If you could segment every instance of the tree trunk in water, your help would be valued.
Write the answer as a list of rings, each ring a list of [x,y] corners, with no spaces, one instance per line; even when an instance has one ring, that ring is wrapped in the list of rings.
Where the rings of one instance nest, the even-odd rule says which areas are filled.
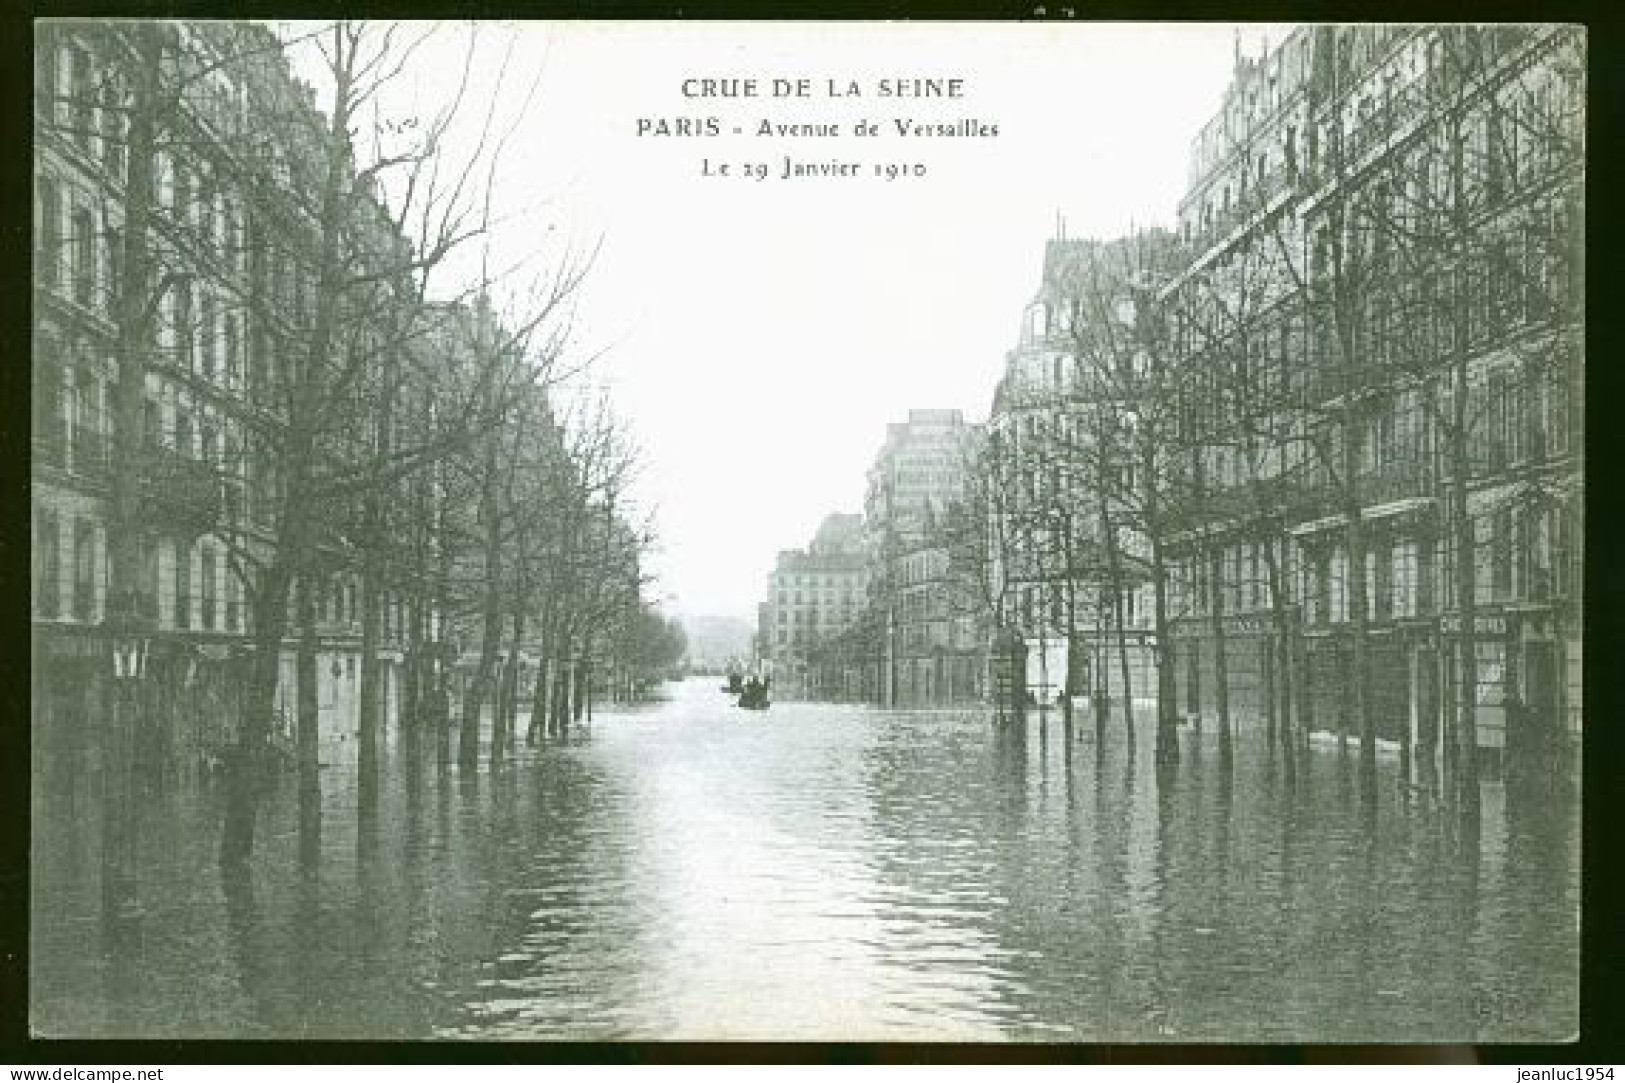
[[[517,722],[520,676],[522,664],[521,651],[526,626],[522,605],[513,615],[513,639],[505,675],[506,687],[504,702],[505,706],[503,724],[506,748],[510,751],[517,745]]]
[[[568,729],[570,692],[573,675],[571,662],[572,646],[568,633],[561,635],[557,654],[553,662],[552,699],[550,718],[550,732],[555,736],[564,736]]]
[[[363,808],[376,805],[378,780],[378,751],[381,675],[378,654],[382,608],[381,588],[375,557],[369,553],[363,561],[361,655],[360,663],[358,775],[358,803]]]
[[[1480,817],[1480,808],[1477,719],[1476,550],[1475,528],[1467,509],[1467,464],[1465,401],[1465,365],[1462,361],[1458,375],[1456,415],[1460,424],[1451,442],[1459,446],[1454,455],[1456,471],[1452,483],[1452,530],[1454,538],[1456,599],[1460,625],[1455,654],[1459,673],[1455,688],[1458,719],[1456,724],[1458,793],[1463,820],[1470,826],[1476,825]]]
[[[424,697],[423,684],[423,654],[425,642],[423,618],[423,606],[414,600],[409,607],[409,620],[402,680],[400,720],[403,732],[418,736],[420,731]],[[418,581],[423,582],[420,574]]]
[[[241,866],[252,857],[258,790],[257,773],[265,758],[265,750],[274,714],[282,645],[287,623],[287,607],[291,575],[285,560],[274,560],[262,578],[254,610],[254,649],[241,729],[227,760],[225,815],[221,836],[220,861],[226,867]]]
[[[380,727],[382,674],[378,654],[385,593],[380,553],[388,531],[384,503],[385,494],[378,492],[376,485],[369,488],[364,501],[364,547],[362,557],[362,636],[360,670],[358,777],[358,799],[362,810],[374,807],[377,799],[378,745]],[[379,405],[375,451],[378,462],[388,462],[392,453],[394,391],[392,382],[386,381]]]
[[[109,727],[104,739],[105,761],[102,767],[103,801],[103,862],[102,877],[104,917],[112,929],[135,916],[138,903],[137,849],[134,739],[136,732],[136,698],[142,687],[137,681],[116,679],[105,683]]]
[[[575,672],[572,720],[579,723],[585,713],[589,721],[591,716],[591,704],[590,665],[588,661],[592,646],[590,638],[584,646],[583,657],[576,663]]]
[[[1091,708],[1094,716],[1097,759],[1103,756],[1106,744],[1108,728],[1109,699],[1106,693],[1105,680],[1108,661],[1107,608],[1104,597],[1099,597],[1095,608],[1096,642],[1097,646],[1091,669]]]
[[[1118,546],[1114,528],[1103,499],[1100,503],[1099,515],[1106,548],[1114,635],[1123,685],[1121,697],[1126,747],[1132,756],[1136,745],[1132,708],[1132,700],[1125,638],[1123,592]],[[1158,757],[1162,757],[1165,751],[1159,740]]]
[[[1069,516],[1066,521],[1066,572],[1063,587],[1065,594],[1064,610],[1066,623],[1065,635],[1066,651],[1066,676],[1063,694],[1063,722],[1069,743],[1072,735],[1073,713],[1073,701],[1079,690],[1079,661],[1083,646],[1079,638],[1076,605],[1076,577],[1073,571],[1075,566],[1072,522]]]
[[[531,699],[530,718],[527,728],[527,744],[534,745],[546,734],[546,718],[549,668],[550,664],[544,649],[538,660],[538,668]]]
[[[1350,611],[1353,627],[1353,673],[1351,693],[1361,736],[1359,768],[1359,786],[1362,803],[1368,809],[1375,806],[1377,798],[1374,698],[1370,691],[1369,630],[1365,542],[1357,503],[1351,507],[1349,523],[1346,529],[1347,547],[1350,554]]]
[[[460,772],[466,776],[473,776],[478,770],[479,737],[486,698],[491,679],[491,669],[494,649],[488,644],[482,648],[478,670],[470,682],[463,698],[463,715],[459,739],[458,762]]]
[[[1289,636],[1289,647],[1292,653],[1292,669],[1295,675],[1295,701],[1296,723],[1294,730],[1299,752],[1307,750],[1310,731],[1314,723],[1311,696],[1311,683],[1308,664],[1307,641],[1301,628],[1301,611]]]
[[[444,774],[449,770],[451,758],[451,662],[444,660],[435,662],[433,678],[434,690],[432,714],[435,733],[437,773]]]
[[[1277,626],[1272,623],[1271,630],[1259,640],[1260,676],[1260,692],[1264,713],[1266,748],[1272,756],[1276,749],[1279,730],[1278,712],[1280,679],[1277,671],[1276,646],[1278,636],[1275,630]]]
[[[1291,644],[1292,636],[1287,615],[1283,611],[1276,648],[1279,661],[1277,668],[1281,686],[1279,738],[1285,764],[1285,776],[1289,787],[1296,783],[1300,726],[1296,716],[1296,687],[1302,676],[1296,672]]]
[[[1278,743],[1283,757],[1285,777],[1289,787],[1295,783],[1296,768],[1292,713],[1292,671],[1284,597],[1284,578],[1281,567],[1280,548],[1274,539],[1264,547],[1271,604],[1271,632],[1265,639],[1263,649],[1270,661],[1269,678],[1267,682],[1269,741]]]
[[[484,585],[482,641],[477,673],[464,703],[473,709],[465,711],[459,753],[459,768],[467,776],[478,770],[478,739],[484,703],[491,694],[494,671],[502,633],[501,584],[501,516],[499,482],[500,428],[488,435],[485,448],[485,477],[480,500],[480,517],[485,527],[484,550]],[[500,755],[499,741],[495,732],[499,720],[493,708],[493,755]],[[480,339],[484,339],[485,318],[483,313],[480,320]]]
[[[505,762],[507,750],[507,734],[505,730],[509,689],[506,656],[499,641],[493,665],[493,685],[491,699],[491,739],[489,751],[489,764],[494,774]]]
[[[127,135],[127,173],[122,207],[124,224],[121,276],[114,299],[117,325],[118,363],[114,395],[109,527],[107,534],[109,573],[107,616],[122,607],[130,619],[147,620],[158,599],[142,598],[141,556],[149,540],[142,521],[142,454],[147,367],[153,339],[153,324],[149,315],[154,267],[149,239],[155,194],[158,87],[164,49],[161,29],[135,22],[131,27],[136,59],[130,74],[131,109]],[[104,866],[104,897],[109,916],[132,912],[138,901],[134,783],[136,748],[146,712],[141,686],[126,690],[114,686],[106,744],[107,762],[104,768],[103,819],[108,833]]]
[[[283,443],[284,487],[276,553],[262,581],[257,607],[255,670],[246,722],[228,768],[228,796],[220,852],[222,864],[235,870],[252,855],[255,816],[262,774],[266,768],[290,578],[297,568],[301,582],[308,580],[309,549],[313,544],[309,490],[316,457],[315,417],[322,407],[323,380],[338,322],[344,272],[341,226],[351,207],[349,138],[351,125],[353,54],[347,63],[335,52],[335,90],[331,115],[325,133],[326,168],[320,193],[315,310],[306,350],[295,352],[295,376]],[[313,621],[301,621],[300,664],[300,741],[314,741],[315,706]],[[305,733],[307,684],[310,734]]]
[[[1212,552],[1209,578],[1210,622],[1214,641],[1215,695],[1219,726],[1221,764],[1227,769],[1233,764],[1233,742],[1231,728],[1228,675],[1228,651],[1225,624],[1224,549],[1216,546]]]
[[[1131,671],[1127,647],[1124,594],[1122,588],[1114,588],[1114,607],[1116,647],[1122,686],[1121,695],[1122,713],[1127,741],[1131,749],[1135,744]]]
[[[1452,419],[1450,438],[1452,486],[1451,527],[1455,543],[1455,582],[1460,628],[1458,639],[1459,678],[1457,684],[1459,719],[1457,726],[1460,811],[1464,826],[1475,833],[1481,816],[1477,728],[1476,537],[1468,503],[1468,485],[1472,467],[1469,438],[1470,421],[1468,395],[1471,384],[1469,358],[1470,315],[1467,270],[1464,259],[1455,271],[1457,287],[1453,298]],[[1461,186],[1466,173],[1459,117],[1453,124],[1455,138],[1451,140],[1451,173],[1454,186],[1453,230],[1464,254],[1470,251],[1472,229],[1468,201]]]
[[[297,588],[298,640],[296,651],[296,704],[297,752],[301,789],[319,790],[319,705],[316,626],[315,581],[313,575],[299,575]]]
[[[1155,659],[1157,674],[1157,697],[1156,708],[1157,730],[1156,744],[1159,760],[1171,755],[1170,763],[1178,760],[1177,700],[1170,628],[1168,618],[1167,572],[1160,537],[1153,531],[1151,541]],[[1148,499],[1149,519],[1155,524],[1156,503],[1154,497]]]

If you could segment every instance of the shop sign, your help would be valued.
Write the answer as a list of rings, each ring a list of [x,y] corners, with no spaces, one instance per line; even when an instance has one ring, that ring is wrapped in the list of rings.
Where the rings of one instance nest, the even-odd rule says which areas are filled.
[[[1476,616],[1474,625],[1476,634],[1485,635],[1505,635],[1507,630],[1506,618],[1501,616]],[[1459,633],[1461,629],[1460,615],[1451,614],[1441,617],[1440,630],[1447,633]]]
[[[1264,633],[1272,631],[1274,627],[1273,618],[1260,616],[1236,616],[1227,619],[1227,627],[1234,632],[1243,633]]]

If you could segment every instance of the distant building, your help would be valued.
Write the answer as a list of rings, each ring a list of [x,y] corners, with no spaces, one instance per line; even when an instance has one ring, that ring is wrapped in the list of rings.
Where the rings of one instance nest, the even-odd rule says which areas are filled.
[[[982,682],[982,636],[970,605],[957,596],[962,592],[949,573],[949,551],[943,535],[944,518],[963,495],[971,446],[979,431],[957,410],[911,409],[906,422],[889,424],[886,439],[868,473],[865,506],[865,543],[870,574],[873,636],[881,670],[871,694],[885,705],[943,704],[980,697]]]
[[[689,669],[702,672],[745,671],[752,667],[755,629],[746,619],[729,616],[696,615],[683,617],[682,622],[687,641],[686,663]]]
[[[1132,455],[1102,443],[1100,428],[1120,405],[1109,397],[1114,381],[1097,367],[1136,362],[1128,268],[1141,257],[1138,246],[1164,253],[1170,245],[1166,233],[1152,233],[1136,244],[1057,237],[1046,244],[1039,285],[1027,307],[992,402],[983,468],[992,474],[990,561],[1004,625],[1026,642],[1026,685],[1036,699],[1049,704],[1069,688],[1073,696],[1120,694],[1127,669],[1129,694],[1136,699],[1155,696],[1155,638],[1152,623],[1152,588],[1142,568],[1147,539],[1123,509],[1134,501]]]
[[[826,517],[806,550],[781,550],[769,579],[767,599],[760,608],[759,647],[765,670],[772,676],[776,696],[834,698],[855,693],[855,679],[852,688],[831,686],[838,680],[813,665],[822,648],[841,639],[859,620],[864,611],[868,575],[862,547],[862,520],[860,515],[836,513]]]

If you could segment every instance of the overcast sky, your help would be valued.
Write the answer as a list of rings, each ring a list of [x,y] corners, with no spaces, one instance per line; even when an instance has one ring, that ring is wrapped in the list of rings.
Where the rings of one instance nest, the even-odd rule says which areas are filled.
[[[752,615],[778,550],[805,545],[826,513],[861,510],[865,474],[886,429],[913,408],[956,408],[981,421],[1039,271],[1044,243],[1063,216],[1069,236],[1114,237],[1136,224],[1171,224],[1186,181],[1190,140],[1216,110],[1233,65],[1237,26],[1159,24],[552,24],[481,24],[475,95],[487,90],[507,53],[505,116],[514,116],[535,84],[503,160],[496,202],[507,222],[493,241],[499,258],[550,257],[567,241],[602,245],[578,315],[584,348],[609,347],[596,369],[645,454],[639,496],[658,513],[657,594],[681,612]],[[778,180],[784,155],[807,161],[924,162],[929,174],[890,182],[870,177]],[[412,85],[421,105],[442,95],[470,28],[454,24],[414,67]],[[873,96],[878,79],[962,78],[961,99],[900,101]],[[903,139],[889,130],[893,118],[934,122],[976,121],[998,126],[996,138]],[[705,101],[683,97],[685,78],[757,79],[762,98]],[[639,136],[638,120],[718,117],[723,133],[713,138]],[[757,137],[761,120],[842,124],[837,139]],[[700,176],[701,161],[766,163],[768,180]],[[774,77],[811,79],[816,95],[800,100],[769,97]],[[1283,31],[1244,25],[1240,41],[1250,55]],[[827,80],[858,80],[866,96],[828,98]],[[883,135],[863,140],[848,133],[860,117],[881,123]]]

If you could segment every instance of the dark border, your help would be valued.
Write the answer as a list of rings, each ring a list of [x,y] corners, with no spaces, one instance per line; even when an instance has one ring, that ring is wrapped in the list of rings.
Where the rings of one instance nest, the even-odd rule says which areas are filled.
[[[456,1043],[35,1040],[27,1032],[29,797],[28,443],[31,153],[31,19],[44,16],[209,17],[322,17],[336,12],[333,3],[199,0],[63,0],[53,3],[0,0],[0,144],[10,149],[0,165],[0,221],[8,288],[0,291],[0,581],[0,599],[8,619],[0,649],[0,775],[0,1062],[20,1064],[401,1063],[609,1063],[632,1064],[765,1063],[898,1064],[907,1063],[1154,1063],[1197,1064],[1434,1063],[1459,1061],[1465,1047],[1248,1046],[698,1043]],[[985,0],[820,0],[794,5],[781,0],[550,0],[478,0],[457,4],[411,0],[351,0],[342,10],[379,18],[440,17],[610,19],[874,19],[1042,21],[1153,19],[1276,21],[1528,21],[1585,23],[1589,30],[1588,177],[1588,417],[1587,559],[1581,1029],[1577,1042],[1555,1045],[1488,1045],[1474,1051],[1481,1061],[1503,1064],[1625,1064],[1620,932],[1625,922],[1620,903],[1621,765],[1625,765],[1625,669],[1616,661],[1625,606],[1625,562],[1612,559],[1612,516],[1621,505],[1609,453],[1617,449],[1611,406],[1624,402],[1611,258],[1619,245],[1619,182],[1621,21],[1616,8],[1578,2],[1378,0],[1208,2],[1181,0],[1152,7],[1141,0],[1035,0],[1023,4]]]

